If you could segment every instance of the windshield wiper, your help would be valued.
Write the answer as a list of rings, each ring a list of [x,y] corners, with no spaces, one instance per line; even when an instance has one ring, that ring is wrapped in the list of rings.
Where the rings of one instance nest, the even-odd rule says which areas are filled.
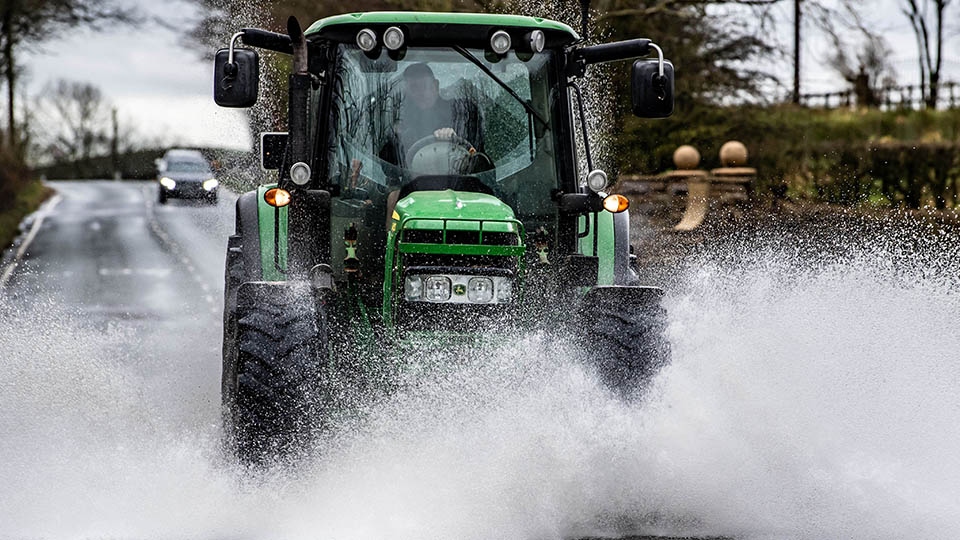
[[[459,45],[454,45],[453,49],[476,66],[500,86],[519,103],[524,107],[528,114],[534,117],[541,122],[544,127],[548,126],[547,122],[533,107],[502,80],[480,60],[471,53]]]

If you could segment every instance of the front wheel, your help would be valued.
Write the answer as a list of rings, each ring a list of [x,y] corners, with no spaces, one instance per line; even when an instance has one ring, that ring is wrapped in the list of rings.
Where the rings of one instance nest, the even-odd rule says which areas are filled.
[[[159,204],[166,204],[168,196],[165,189],[161,187],[159,190],[158,200]]]
[[[638,396],[661,368],[670,362],[670,345],[666,335],[667,319],[666,311],[661,305],[662,290],[652,287],[606,286],[592,288],[584,297],[579,319],[584,345],[601,380],[607,387],[622,397],[631,398]]]
[[[320,393],[321,360],[319,352],[327,350],[326,337],[317,324],[317,309],[308,284],[249,282],[240,286],[237,293],[236,324],[236,355],[235,380],[232,386],[232,399],[225,400],[229,405],[227,426],[238,458],[243,462],[255,464],[294,453],[304,447],[309,439],[323,397]]]

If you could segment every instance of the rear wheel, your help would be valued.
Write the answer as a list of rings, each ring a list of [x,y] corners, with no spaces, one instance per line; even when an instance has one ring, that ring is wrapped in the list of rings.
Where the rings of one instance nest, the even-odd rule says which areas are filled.
[[[667,317],[665,309],[660,305],[661,290],[649,287],[614,287],[596,287],[587,293],[581,311],[579,321],[584,343],[600,378],[607,387],[624,398],[638,397],[656,373],[670,361],[670,346],[666,336]]]
[[[228,412],[235,450],[240,460],[249,463],[259,463],[275,457],[282,457],[296,452],[308,442],[319,404],[323,398],[320,392],[320,351],[326,351],[326,335],[318,326],[317,310],[309,285],[284,283],[250,282],[240,286],[237,296],[236,323],[236,357],[235,378]]]

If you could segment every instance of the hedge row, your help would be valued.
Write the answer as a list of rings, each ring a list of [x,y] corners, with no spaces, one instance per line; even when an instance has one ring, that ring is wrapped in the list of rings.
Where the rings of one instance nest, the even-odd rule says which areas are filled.
[[[924,143],[884,142],[880,143],[829,143],[796,157],[802,167],[786,178],[791,196],[849,205],[867,203],[902,206],[910,208],[933,207],[940,209],[956,207],[960,201],[960,145],[953,143]]]
[[[791,107],[697,108],[665,121],[627,119],[617,146],[617,159],[621,172],[651,174],[673,168],[672,153],[681,144],[693,144],[703,156],[701,168],[719,167],[718,148],[727,140],[736,139],[745,143],[750,153],[749,165],[758,168],[757,193],[852,205],[864,203],[886,204],[916,208],[924,206],[953,207],[960,205],[960,111],[905,111],[848,110],[820,111]]]

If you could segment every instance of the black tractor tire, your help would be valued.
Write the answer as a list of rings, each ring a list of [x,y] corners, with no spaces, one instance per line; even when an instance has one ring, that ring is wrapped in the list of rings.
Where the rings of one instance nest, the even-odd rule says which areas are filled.
[[[318,325],[317,307],[308,283],[247,282],[240,286],[237,293],[236,328],[236,377],[228,411],[236,455],[242,462],[256,464],[294,454],[307,444],[323,397],[321,393],[321,351],[327,351],[326,334]]]
[[[626,399],[638,398],[656,373],[670,362],[670,345],[666,335],[667,313],[660,303],[662,290],[651,287],[630,287],[610,286],[593,288],[584,298],[578,320],[587,354],[600,379],[611,391]]]
[[[228,433],[233,433],[232,420],[232,414],[236,383],[236,370],[238,350],[237,333],[237,290],[246,279],[243,255],[242,239],[241,235],[231,235],[228,240],[225,262],[224,291],[222,358],[221,398],[224,424]]]

